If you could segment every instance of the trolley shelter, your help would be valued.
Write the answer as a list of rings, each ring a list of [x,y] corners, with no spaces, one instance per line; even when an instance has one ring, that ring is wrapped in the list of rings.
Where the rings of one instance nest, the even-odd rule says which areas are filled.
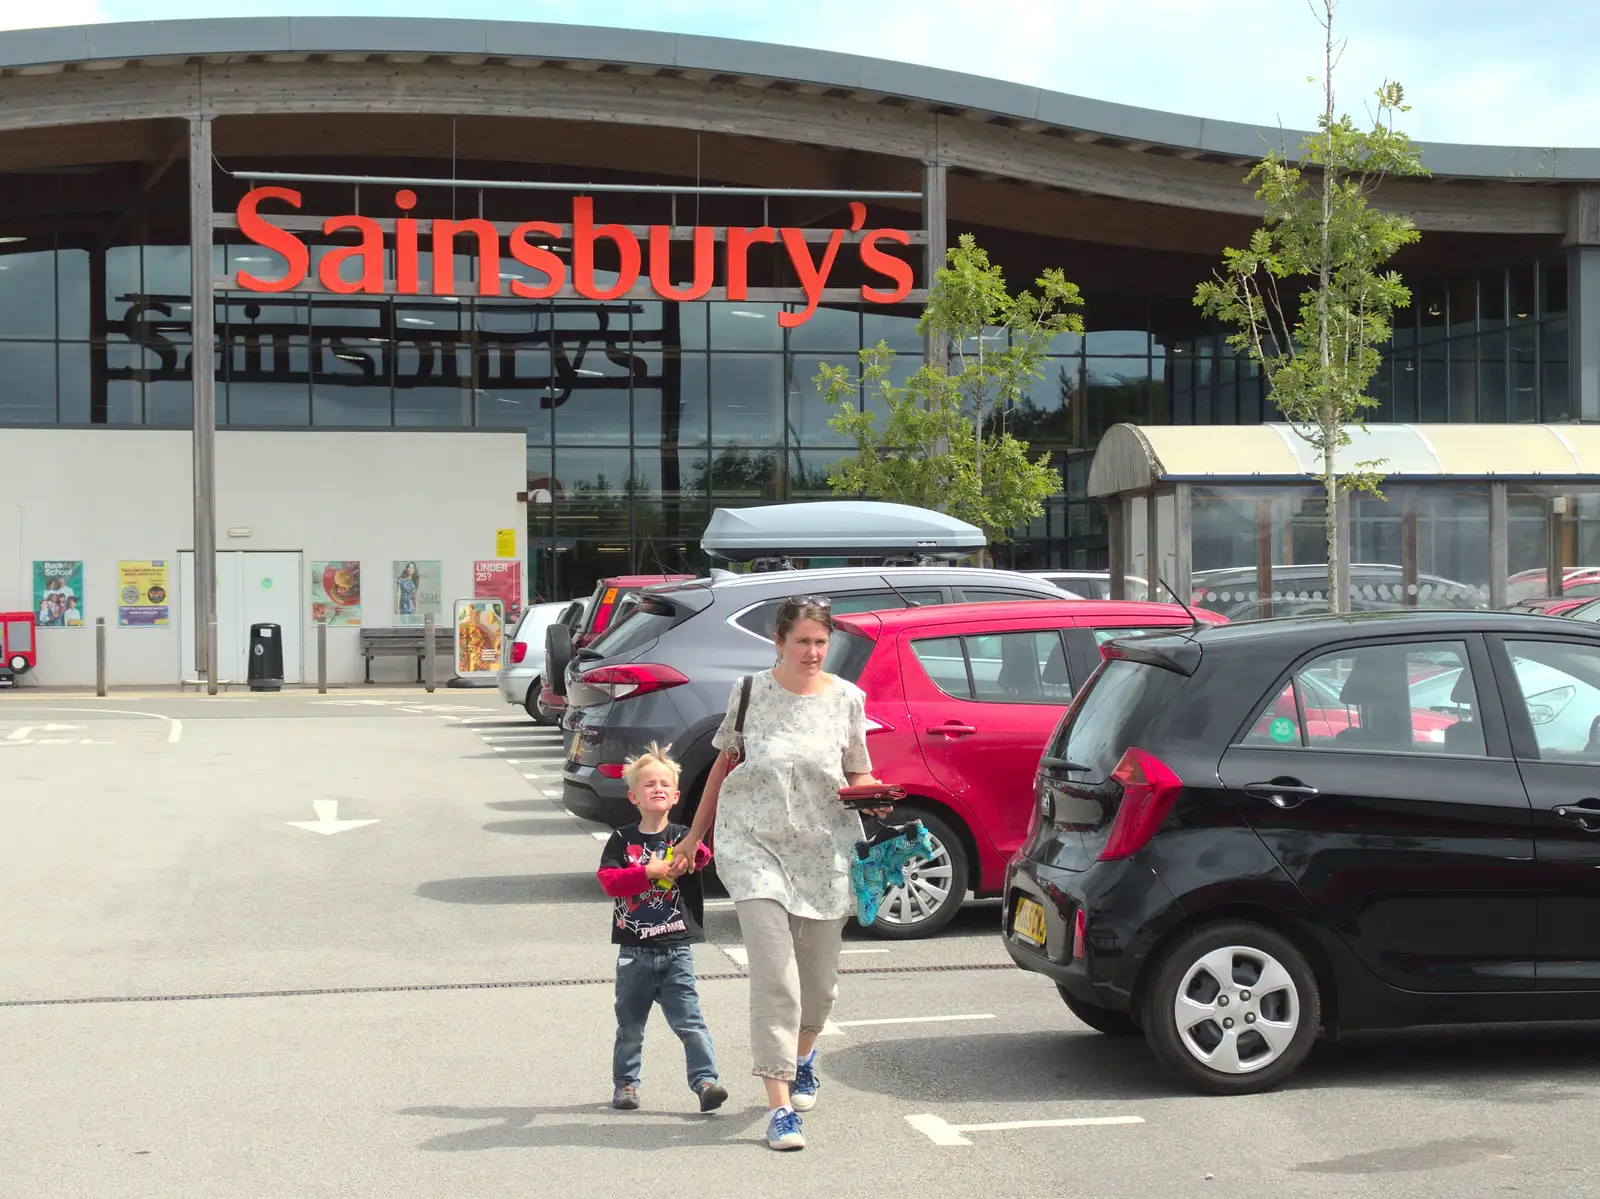
[[[1381,494],[1346,492],[1339,497],[1340,589],[1350,597],[1349,609],[1498,607],[1546,595],[1600,595],[1600,426],[1571,424],[1438,425],[1373,424],[1347,430],[1352,442],[1335,453],[1336,467],[1375,474]],[[1119,424],[1108,429],[1091,462],[1087,492],[1106,502],[1111,596],[1137,599],[1128,576],[1149,579],[1149,599],[1170,599],[1166,589],[1237,619],[1327,611],[1325,499],[1318,452],[1285,423],[1223,428]]]

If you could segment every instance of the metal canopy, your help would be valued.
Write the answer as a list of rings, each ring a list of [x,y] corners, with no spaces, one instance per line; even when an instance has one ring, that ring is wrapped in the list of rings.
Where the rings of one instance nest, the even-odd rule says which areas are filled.
[[[1351,444],[1336,454],[1336,467],[1346,471],[1368,462],[1385,479],[1489,480],[1493,479],[1600,480],[1600,426],[1572,424],[1369,424],[1364,429],[1350,428]],[[1321,466],[1313,449],[1286,424],[1275,423],[1251,426],[1140,426],[1119,423],[1107,431],[1092,461],[1087,492],[1092,497],[1127,495],[1182,482],[1224,484],[1313,482]]]
[[[778,557],[964,556],[982,550],[988,542],[980,529],[954,517],[907,505],[870,501],[818,501],[738,509],[720,508],[714,511],[701,543],[702,549],[715,558],[735,562]]]

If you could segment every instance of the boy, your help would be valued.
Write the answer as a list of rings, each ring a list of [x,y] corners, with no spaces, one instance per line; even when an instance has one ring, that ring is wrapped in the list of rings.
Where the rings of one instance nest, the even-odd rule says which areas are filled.
[[[667,819],[678,800],[679,766],[652,742],[645,753],[631,760],[623,771],[631,802],[639,809],[640,821],[614,831],[605,847],[597,876],[606,894],[615,900],[611,940],[619,947],[615,1008],[618,1024],[613,1057],[614,1090],[612,1107],[630,1111],[640,1107],[639,1082],[645,1026],[653,1005],[659,1003],[668,1022],[685,1046],[689,1087],[698,1096],[701,1113],[715,1111],[729,1096],[718,1080],[712,1041],[699,1006],[691,945],[703,940],[703,888],[698,874],[689,871],[690,861],[674,861],[671,847],[689,831]],[[710,849],[701,844],[691,865],[698,871],[711,859]]]

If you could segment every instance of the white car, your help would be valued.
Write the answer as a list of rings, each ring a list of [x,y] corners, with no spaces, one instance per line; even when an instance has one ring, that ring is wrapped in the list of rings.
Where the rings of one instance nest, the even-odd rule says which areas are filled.
[[[546,629],[560,619],[571,603],[548,603],[532,606],[526,610],[507,644],[507,652],[498,676],[498,692],[507,703],[522,707],[536,723],[551,723],[539,713],[538,702],[544,673]]]

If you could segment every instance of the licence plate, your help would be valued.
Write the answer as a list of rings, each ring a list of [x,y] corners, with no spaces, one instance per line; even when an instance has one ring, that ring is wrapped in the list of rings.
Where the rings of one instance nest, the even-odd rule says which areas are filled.
[[[1025,898],[1020,898],[1017,903],[1012,932],[1019,938],[1041,948],[1045,945],[1047,935],[1044,908],[1036,902]]]

